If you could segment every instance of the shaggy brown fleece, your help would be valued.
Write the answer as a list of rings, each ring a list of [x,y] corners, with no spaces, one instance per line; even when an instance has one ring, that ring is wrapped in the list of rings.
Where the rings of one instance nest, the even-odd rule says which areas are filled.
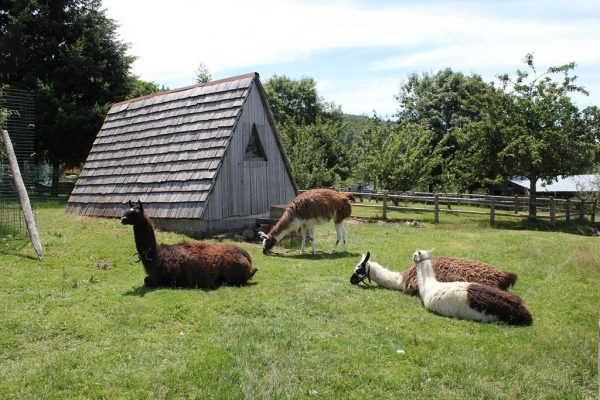
[[[498,319],[512,325],[531,325],[533,321],[532,315],[519,297],[513,293],[498,289],[498,288],[476,283],[471,283],[467,288],[467,301],[470,308],[486,314],[497,315]]]
[[[272,235],[284,229],[291,224],[292,220],[301,216],[303,220],[314,219],[331,219],[335,217],[334,223],[340,223],[351,215],[351,201],[355,199],[351,194],[339,192],[329,189],[312,189],[302,193],[292,200],[278,221],[269,231],[267,235]]]
[[[433,269],[437,280],[441,282],[450,282],[457,281],[474,282],[490,286],[496,287],[502,290],[506,290],[516,283],[517,277],[515,273],[501,270],[489,264],[474,260],[452,257],[436,257],[431,259]],[[412,295],[418,295],[418,288],[416,276],[416,267],[414,267],[402,272],[406,288],[405,292]]]
[[[147,287],[180,287],[203,288],[215,288],[223,284],[238,286],[245,284],[258,270],[252,266],[252,260],[247,251],[236,246],[228,244],[197,242],[183,242],[176,244],[157,244],[153,225],[144,212],[143,204],[139,200],[137,206],[129,202],[130,207],[121,218],[121,223],[133,226],[134,236],[139,258],[143,265],[147,275],[144,282]]]

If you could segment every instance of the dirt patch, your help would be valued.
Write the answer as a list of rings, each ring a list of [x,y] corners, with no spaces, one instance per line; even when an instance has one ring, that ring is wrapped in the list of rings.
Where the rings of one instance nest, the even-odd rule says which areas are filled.
[[[411,227],[419,228],[423,228],[426,226],[424,223],[412,220],[388,220],[386,221],[377,219],[373,219],[361,217],[351,217],[346,220],[346,223],[350,225],[355,224],[360,224],[365,223],[381,225],[395,225]]]

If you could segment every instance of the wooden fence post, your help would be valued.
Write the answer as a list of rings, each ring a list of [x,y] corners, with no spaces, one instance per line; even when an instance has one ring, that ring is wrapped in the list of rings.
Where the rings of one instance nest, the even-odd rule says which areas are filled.
[[[572,200],[568,199],[566,201],[566,222],[570,222],[571,205],[571,201]]]
[[[434,196],[434,223],[437,224],[439,223],[439,196],[440,195],[436,194]]]
[[[597,206],[597,200],[596,198],[593,202],[592,206],[591,221],[593,224],[595,221],[595,217]]]
[[[552,197],[550,197],[549,201],[549,205],[550,211],[549,209],[550,214],[551,224],[554,229],[556,226],[556,203],[554,198]]]
[[[585,203],[583,199],[580,202],[579,213],[579,217],[580,221],[583,221],[584,217],[585,209]]]
[[[518,214],[519,210],[519,205],[518,194],[515,194],[514,197],[514,214]]]
[[[388,193],[389,192],[385,191],[383,193],[383,219],[384,221],[387,220],[387,202],[388,198],[387,197]]]
[[[43,257],[42,248],[34,218],[29,198],[20,171],[14,149],[7,130],[3,130],[2,134],[14,181],[19,197],[27,229],[33,246],[39,260],[43,262]]]
[[[490,198],[490,226],[492,226],[493,227],[495,223],[495,202],[494,198]]]

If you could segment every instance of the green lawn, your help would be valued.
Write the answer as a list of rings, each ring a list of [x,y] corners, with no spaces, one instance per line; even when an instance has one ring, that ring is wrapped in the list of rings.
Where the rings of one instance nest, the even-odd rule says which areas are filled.
[[[348,223],[348,253],[329,254],[336,236],[332,224],[317,227],[317,256],[299,255],[299,243],[285,240],[273,256],[263,256],[259,242],[240,244],[250,252],[259,270],[250,285],[240,288],[225,287],[211,291],[173,289],[145,290],[143,268],[136,260],[132,229],[116,220],[81,218],[66,214],[62,207],[37,206],[37,219],[46,262],[39,263],[31,246],[23,240],[0,239],[0,399],[270,399],[300,398],[343,399],[592,399],[598,396],[597,348],[600,313],[600,238],[545,231],[490,229],[484,220],[451,216],[436,226],[426,221],[421,229],[398,223]],[[393,270],[408,269],[414,249],[436,247],[435,254],[475,258],[515,272],[520,276],[514,291],[524,299],[535,319],[532,327],[483,324],[441,317],[425,311],[418,298],[376,287],[353,287],[348,281],[361,252],[370,251],[374,260]],[[182,235],[158,232],[158,241],[172,243],[185,239]]]

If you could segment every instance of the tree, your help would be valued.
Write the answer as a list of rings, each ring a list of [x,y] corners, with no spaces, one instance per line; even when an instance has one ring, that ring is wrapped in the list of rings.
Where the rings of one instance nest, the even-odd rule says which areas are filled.
[[[431,151],[430,144],[434,133],[428,128],[422,125],[409,123],[400,126],[389,121],[385,121],[375,114],[371,119],[371,123],[359,134],[356,140],[355,155],[355,176],[361,181],[374,183],[377,188],[395,191],[406,191],[421,186],[431,184],[432,171],[439,162],[440,153],[437,148]]]
[[[505,74],[498,77],[501,84],[501,92],[488,90],[487,107],[482,107],[482,119],[468,123],[458,131],[460,155],[456,158],[464,166],[472,167],[474,178],[490,177],[494,175],[503,177],[524,176],[530,180],[529,199],[529,216],[536,217],[536,182],[540,179],[551,182],[560,176],[568,176],[584,172],[591,167],[597,147],[590,129],[591,119],[587,122],[569,97],[572,92],[586,93],[585,89],[575,84],[576,77],[570,73],[575,67],[574,63],[549,68],[540,74],[536,71],[532,54],[528,54],[524,60],[527,66],[527,71],[516,70],[516,80]],[[496,166],[496,170],[489,169],[491,165]]]
[[[211,81],[212,77],[208,69],[205,64],[201,63],[200,63],[196,71],[196,78],[195,78],[197,83],[206,83]]]
[[[300,187],[309,188],[320,186],[333,186],[337,181],[347,179],[350,173],[350,157],[348,148],[344,141],[344,121],[341,109],[334,104],[323,101],[318,95],[315,81],[311,78],[304,78],[298,81],[285,77],[279,77],[275,75],[265,83],[265,89],[270,107],[274,115],[296,181]]]
[[[429,146],[434,134],[429,128],[416,124],[405,124],[390,137],[381,154],[382,168],[378,173],[382,188],[394,191],[406,191],[420,187],[432,185],[432,171],[439,165],[441,157],[440,148],[436,147],[432,152]]]
[[[142,80],[138,77],[130,74],[129,80],[130,90],[127,96],[127,99],[131,99],[144,96],[155,93],[161,90],[156,83]]]
[[[125,99],[131,91],[130,67],[134,58],[126,55],[127,45],[117,40],[116,24],[105,15],[100,0],[60,0],[51,2],[40,0],[12,0],[0,3],[0,77],[3,82],[18,88],[34,91],[36,98],[36,130],[39,137],[36,141],[36,156],[53,164],[77,165],[84,161],[111,103]]]
[[[290,120],[298,126],[310,125],[316,123],[318,117],[326,112],[324,102],[319,98],[316,87],[316,81],[312,78],[303,78],[300,80],[293,80],[285,76],[279,76],[275,75],[265,83],[265,89],[271,110],[278,124],[282,124]]]
[[[452,132],[453,128],[459,127],[465,120],[472,121],[480,119],[481,110],[466,100],[472,97],[480,95],[486,91],[488,86],[479,75],[474,74],[467,76],[459,72],[455,72],[448,68],[431,75],[426,73],[421,75],[413,74],[403,83],[396,98],[399,103],[398,124],[403,125],[409,123],[422,125],[429,128],[433,133],[430,145],[430,154],[434,153],[437,147],[444,138],[444,146],[440,163],[432,171],[433,178],[431,181],[429,191],[434,190],[434,186],[441,184],[441,177],[443,173],[442,159],[447,159],[454,153],[456,145]]]
[[[384,164],[381,155],[385,148],[388,138],[392,136],[397,126],[393,123],[384,120],[375,113],[369,120],[368,124],[357,135],[355,139],[355,145],[353,149],[353,155],[354,175],[359,182],[372,182],[375,188],[380,188],[380,175],[376,172],[384,170]]]

